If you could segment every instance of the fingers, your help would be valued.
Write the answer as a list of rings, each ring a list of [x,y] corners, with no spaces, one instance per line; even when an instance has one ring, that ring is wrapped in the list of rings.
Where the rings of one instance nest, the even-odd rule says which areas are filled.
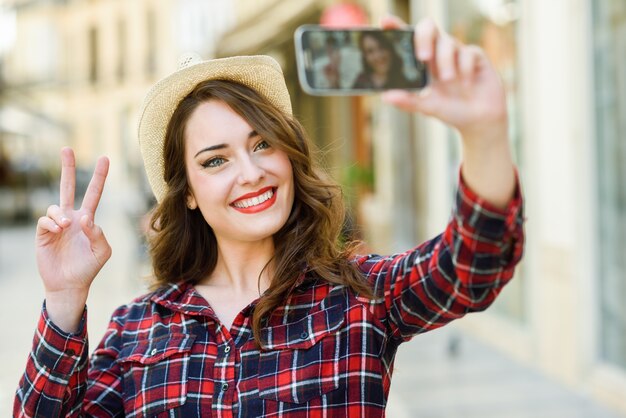
[[[417,104],[416,96],[408,91],[400,90],[391,90],[383,93],[382,96],[382,100],[387,103],[391,104],[401,109],[409,112],[413,112],[418,111]]]
[[[91,249],[99,264],[101,267],[110,258],[112,251],[101,228],[93,222],[93,218],[88,215],[83,215],[80,220],[80,225],[83,232],[86,235],[90,242]]]
[[[74,206],[75,182],[75,159],[73,149],[66,147],[61,150],[61,169],[60,192],[60,207],[66,210],[71,210]]]
[[[472,45],[464,45],[445,32],[440,31],[434,20],[430,18],[422,19],[414,28],[415,53],[418,59],[427,63],[431,75],[434,79],[446,82],[454,80],[458,77],[471,80],[482,55],[482,49]],[[395,16],[390,15],[381,18],[381,28],[386,29],[399,29],[407,26],[402,20]]]
[[[415,28],[415,37],[416,55],[419,60],[427,62],[432,60],[439,35],[439,31],[433,19],[427,18],[418,23]]]
[[[407,112],[419,112],[430,116],[433,112],[433,105],[431,100],[429,100],[430,91],[428,87],[416,94],[412,92],[404,90],[390,90],[383,93],[382,98],[384,102],[391,104]]]
[[[457,65],[458,47],[456,41],[449,36],[439,36],[437,41],[436,60],[437,70],[438,76],[441,81],[450,81],[456,78],[457,74]]]
[[[415,93],[403,90],[392,90],[383,94],[383,100],[388,103],[408,112],[417,112],[429,116],[434,116],[441,111],[441,102],[437,99],[436,95],[430,87],[426,87],[419,92]]]
[[[47,216],[39,217],[38,223],[37,221],[36,235],[39,236],[49,233],[55,234],[61,232],[62,228],[53,220]]]
[[[48,233],[56,234],[62,232],[66,228],[70,226],[71,222],[70,218],[68,218],[60,207],[56,205],[53,205],[48,208],[45,216],[39,218],[37,223],[36,234],[38,236],[42,236]]]
[[[92,177],[85,193],[82,204],[82,209],[84,209],[90,214],[92,219],[93,219],[102,194],[109,167],[109,160],[105,157],[98,158],[98,160]]]
[[[461,78],[465,81],[471,80],[476,72],[479,65],[484,54],[481,48],[474,45],[466,45],[460,42],[445,32],[439,30],[433,19],[424,19],[415,26],[415,34],[416,56],[421,60],[427,63],[431,76],[435,81],[448,82]]]
[[[70,225],[71,221],[69,217],[65,215],[64,211],[60,207],[55,205],[52,205],[47,208],[46,216],[52,220],[55,224],[62,228],[66,228]]]
[[[473,78],[477,68],[478,67],[483,56],[482,50],[478,46],[469,45],[459,51],[458,62],[459,67],[460,75],[464,80],[469,81]]]
[[[75,179],[76,173],[74,152],[71,148],[67,147],[62,149],[61,154],[62,166],[60,188],[60,207],[62,211],[73,210],[75,194]],[[109,167],[109,160],[105,157],[101,157],[97,162],[95,170],[84,197],[82,207],[94,215],[100,199],[104,186]]]

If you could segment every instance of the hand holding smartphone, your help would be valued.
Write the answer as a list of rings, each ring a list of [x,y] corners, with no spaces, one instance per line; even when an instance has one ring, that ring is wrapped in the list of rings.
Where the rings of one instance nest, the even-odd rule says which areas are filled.
[[[303,90],[312,95],[360,95],[392,89],[419,90],[427,84],[427,73],[425,64],[416,59],[415,54],[413,31],[400,29],[384,30],[371,28],[363,29],[328,29],[313,25],[304,25],[295,31],[295,44],[299,79]]]

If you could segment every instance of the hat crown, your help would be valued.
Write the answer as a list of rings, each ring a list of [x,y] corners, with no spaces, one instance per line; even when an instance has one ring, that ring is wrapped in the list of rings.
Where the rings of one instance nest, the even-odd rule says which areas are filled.
[[[189,52],[180,56],[178,64],[178,70],[182,70],[183,69],[191,66],[198,63],[202,62],[202,59],[199,54],[198,54],[194,52]]]

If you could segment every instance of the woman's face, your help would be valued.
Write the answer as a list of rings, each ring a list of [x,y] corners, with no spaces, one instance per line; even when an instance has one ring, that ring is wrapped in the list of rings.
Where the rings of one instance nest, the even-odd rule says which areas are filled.
[[[223,102],[212,100],[200,104],[192,113],[187,123],[185,133],[185,162],[190,191],[188,203],[199,208],[204,218],[214,231],[218,243],[224,240],[252,242],[271,238],[287,221],[294,199],[293,175],[291,163],[286,153],[271,146],[253,130],[247,122]]]
[[[364,56],[366,61],[375,73],[383,75],[388,73],[391,63],[391,53],[381,45],[377,39],[366,35],[363,39],[362,43]]]

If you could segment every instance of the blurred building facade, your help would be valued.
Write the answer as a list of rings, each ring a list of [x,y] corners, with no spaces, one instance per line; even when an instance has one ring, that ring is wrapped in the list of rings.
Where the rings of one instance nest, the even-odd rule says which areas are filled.
[[[466,329],[545,373],[622,411],[626,410],[626,270],[623,243],[626,238],[626,148],[619,135],[626,132],[625,105],[626,95],[625,70],[617,58],[625,53],[626,3],[620,0],[555,0],[548,3],[538,0],[395,0],[384,2],[363,0],[351,2],[363,8],[374,25],[385,13],[395,14],[414,24],[423,16],[431,16],[459,39],[481,45],[500,72],[509,97],[511,141],[527,201],[526,209],[528,242],[524,262],[493,308],[483,314],[471,316],[462,321]],[[377,97],[343,98],[316,98],[303,94],[297,84],[292,31],[301,24],[318,23],[324,11],[341,1],[312,1],[240,0],[236,2],[237,25],[222,38],[217,49],[219,55],[265,53],[276,57],[284,68],[293,99],[295,112],[323,152],[328,169],[343,183],[361,234],[374,252],[398,252],[440,232],[448,219],[458,174],[459,144],[455,134],[436,121],[405,115],[382,104]]]
[[[226,1],[182,0],[114,0],[16,1],[2,3],[0,22],[15,30],[11,46],[0,45],[0,132],[5,155],[35,155],[56,167],[59,147],[66,144],[76,148],[78,161],[92,163],[99,154],[110,155],[112,164],[108,190],[143,185],[135,128],[141,99],[151,84],[175,68],[178,54],[191,49],[206,57],[240,54],[270,54],[278,60],[284,69],[295,112],[320,150],[326,167],[343,185],[352,210],[352,226],[373,252],[388,253],[401,251],[440,232],[448,220],[458,174],[459,144],[455,134],[436,121],[408,115],[383,105],[377,96],[320,98],[307,95],[298,87],[293,35],[296,26],[319,22],[324,11],[339,0],[246,0]],[[523,264],[492,310],[462,320],[464,328],[529,365],[626,412],[626,261],[622,244],[626,239],[626,146],[620,135],[626,132],[626,69],[620,60],[626,53],[626,2],[619,0],[396,0],[355,0],[373,23],[389,12],[413,23],[430,15],[455,36],[483,47],[500,72],[508,92],[512,143],[526,199],[527,245]]]
[[[3,22],[10,22],[12,26],[3,28],[3,36],[13,41],[5,42],[0,53],[2,87],[0,91],[0,125],[2,136],[0,152],[15,165],[24,159],[37,159],[41,164],[58,173],[59,149],[64,145],[74,147],[78,164],[86,169],[79,171],[78,183],[89,181],[89,168],[99,155],[108,155],[112,162],[107,186],[118,190],[139,187],[147,196],[136,134],[136,126],[142,98],[153,83],[176,68],[178,58],[185,52],[193,51],[208,57],[213,56],[216,39],[234,20],[230,1],[175,0],[140,0],[129,2],[121,0],[6,0],[0,9]]]

